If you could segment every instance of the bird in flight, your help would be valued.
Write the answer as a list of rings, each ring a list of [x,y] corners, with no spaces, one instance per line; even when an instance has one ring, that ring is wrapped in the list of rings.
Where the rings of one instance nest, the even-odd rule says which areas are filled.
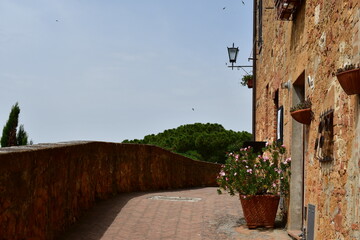
[[[225,8],[227,7],[223,7],[223,10],[227,9]]]
[[[194,108],[192,108],[192,111],[194,111]]]
[[[242,1],[243,5],[245,5],[244,1]]]

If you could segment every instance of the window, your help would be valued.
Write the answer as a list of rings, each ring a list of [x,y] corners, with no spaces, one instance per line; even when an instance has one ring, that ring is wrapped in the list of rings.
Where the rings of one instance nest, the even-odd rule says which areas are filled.
[[[316,156],[320,162],[328,162],[333,160],[333,150],[334,146],[333,135],[333,111],[332,109],[323,113],[320,117],[320,121],[318,129],[318,135],[315,144]]]
[[[277,114],[277,142],[278,142],[282,144],[283,142],[283,107],[282,105],[279,109],[278,107]]]

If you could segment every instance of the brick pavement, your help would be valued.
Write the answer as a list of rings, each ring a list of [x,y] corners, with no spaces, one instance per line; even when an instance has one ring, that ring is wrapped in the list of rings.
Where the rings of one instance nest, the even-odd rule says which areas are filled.
[[[76,240],[80,239],[93,240],[106,240],[110,239],[119,240],[172,240],[176,239],[183,240],[206,240],[229,239],[268,239],[285,240],[292,239],[287,234],[285,230],[279,229],[263,229],[249,230],[245,227],[239,199],[226,194],[218,195],[215,188],[199,188],[193,189],[145,193],[136,193],[122,194],[111,199],[100,202],[93,208],[83,215],[83,217],[68,231],[59,239],[63,240]],[[161,200],[149,199],[155,196],[178,197],[182,197],[181,201],[169,201],[174,199]],[[201,198],[201,201],[190,201],[185,197],[192,198]]]

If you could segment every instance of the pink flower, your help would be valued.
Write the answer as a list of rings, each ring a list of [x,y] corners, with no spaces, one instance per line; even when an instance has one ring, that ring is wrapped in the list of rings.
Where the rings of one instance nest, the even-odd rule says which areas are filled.
[[[251,174],[252,174],[252,169],[247,169],[247,172]]]
[[[290,157],[286,159],[283,163],[283,164],[287,165],[290,161],[291,163],[291,158]]]
[[[225,172],[223,171],[222,170],[219,174],[221,175],[219,176],[225,176]]]
[[[273,183],[272,186],[275,187],[276,187],[276,183]]]
[[[237,174],[237,172],[235,172],[234,175],[235,177]]]

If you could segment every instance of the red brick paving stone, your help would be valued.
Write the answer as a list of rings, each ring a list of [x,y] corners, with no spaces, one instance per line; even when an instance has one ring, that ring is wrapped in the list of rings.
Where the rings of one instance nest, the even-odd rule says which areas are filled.
[[[184,240],[208,240],[227,239],[231,240],[244,239],[264,239],[289,240],[286,231],[281,229],[269,230],[249,230],[238,223],[240,218],[243,218],[239,200],[238,197],[230,197],[228,194],[218,195],[215,188],[201,188],[197,189],[191,189],[174,191],[121,194],[109,200],[100,202],[93,208],[86,213],[71,229],[60,238],[62,240],[75,240],[79,239],[94,240]],[[202,198],[197,202],[173,201],[148,199],[157,195],[177,197],[187,197]]]

